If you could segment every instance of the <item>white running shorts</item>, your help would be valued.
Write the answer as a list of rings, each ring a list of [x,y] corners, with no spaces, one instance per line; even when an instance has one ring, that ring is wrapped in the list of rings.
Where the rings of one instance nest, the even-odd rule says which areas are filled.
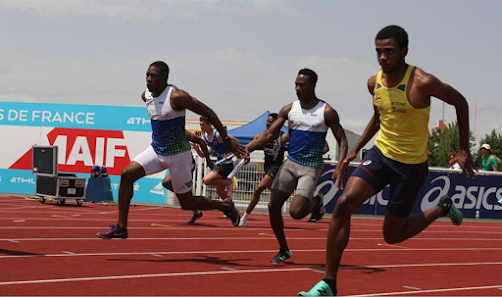
[[[142,166],[146,175],[149,175],[160,172],[168,168],[171,176],[172,184],[174,192],[181,194],[191,191],[193,182],[192,179],[192,154],[190,150],[176,155],[159,155],[153,150],[152,146],[148,146],[148,148],[133,159],[136,162]]]

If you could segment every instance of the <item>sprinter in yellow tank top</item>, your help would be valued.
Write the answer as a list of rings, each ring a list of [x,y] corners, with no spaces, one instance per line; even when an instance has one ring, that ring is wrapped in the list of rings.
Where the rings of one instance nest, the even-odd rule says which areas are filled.
[[[374,113],[360,139],[343,162],[342,169],[347,169],[349,162],[356,158],[358,151],[380,130],[374,146],[366,155],[362,163],[352,174],[348,180],[343,193],[337,202],[331,220],[328,237],[325,277],[309,291],[298,294],[308,296],[333,296],[337,294],[336,280],[342,254],[349,240],[351,215],[369,198],[390,184],[390,196],[383,227],[384,240],[390,244],[396,244],[412,237],[419,233],[439,217],[448,216],[454,225],[460,225],[463,218],[462,213],[457,209],[449,196],[437,197],[438,205],[420,214],[410,214],[419,191],[425,180],[428,169],[427,161],[428,127],[430,104],[430,98],[435,97],[455,107],[460,134],[459,164],[466,175],[474,178],[474,168],[469,149],[468,133],[469,129],[468,106],[466,99],[455,89],[419,68],[406,64],[405,59],[408,52],[408,36],[405,30],[398,26],[393,25],[384,28],[377,34],[375,41],[378,60],[381,67],[377,75],[371,77],[368,81],[368,88],[373,97]],[[343,291],[344,296],[351,291]]]

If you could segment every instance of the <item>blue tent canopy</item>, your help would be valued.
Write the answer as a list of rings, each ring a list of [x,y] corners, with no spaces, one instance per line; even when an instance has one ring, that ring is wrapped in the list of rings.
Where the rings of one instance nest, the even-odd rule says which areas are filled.
[[[252,141],[257,134],[266,130],[266,125],[268,117],[271,112],[267,111],[254,120],[243,126],[229,130],[228,129],[228,133],[238,139],[241,145],[245,145]],[[285,125],[280,130],[288,134],[288,129]]]

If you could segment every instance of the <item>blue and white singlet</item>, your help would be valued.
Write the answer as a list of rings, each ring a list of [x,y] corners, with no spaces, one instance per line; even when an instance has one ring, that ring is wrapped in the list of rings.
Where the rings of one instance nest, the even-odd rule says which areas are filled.
[[[325,124],[324,112],[326,103],[320,99],[316,106],[308,110],[302,108],[298,99],[293,104],[291,109],[288,114],[288,124],[290,137],[289,146],[289,153],[288,158],[297,163],[307,166],[317,168],[322,168],[324,164],[322,156],[324,149],[326,135],[329,127]]]
[[[218,131],[214,129],[213,134],[212,141],[209,140],[206,133],[203,134],[203,138],[206,142],[207,144],[212,150],[211,154],[217,158],[217,160],[220,160],[224,158],[226,154],[227,148],[225,143],[223,142],[219,142],[218,137]],[[232,163],[232,159],[225,161],[221,164],[228,164]]]
[[[182,153],[191,149],[189,142],[185,139],[185,116],[186,110],[178,111],[174,111],[171,106],[170,101],[171,94],[174,87],[173,85],[168,85],[158,97],[153,97],[151,92],[147,89],[145,92],[147,111],[151,120],[152,132],[152,142],[151,144],[155,152],[160,155],[174,155]]]

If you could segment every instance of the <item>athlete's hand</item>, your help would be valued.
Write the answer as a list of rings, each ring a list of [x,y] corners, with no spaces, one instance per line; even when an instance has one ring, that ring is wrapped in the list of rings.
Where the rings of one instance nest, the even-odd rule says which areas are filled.
[[[248,158],[249,156],[249,152],[241,145],[233,141],[227,141],[229,142],[225,143],[227,146],[227,151],[233,152],[238,158]]]
[[[337,165],[332,175],[331,179],[336,182],[336,186],[338,190],[342,190],[343,188],[343,182],[342,171],[341,166],[339,166]]]
[[[472,155],[468,152],[464,150],[460,149],[457,155],[456,160],[462,169],[463,173],[469,177],[473,179],[475,178],[475,169],[472,157]]]
[[[357,157],[357,152],[351,151],[346,157],[342,163],[341,166],[340,170],[347,176],[348,179],[349,175],[348,168],[351,161]]]
[[[218,167],[212,159],[208,159],[210,160],[207,160],[207,166],[212,170],[216,172],[218,172],[219,167]]]

